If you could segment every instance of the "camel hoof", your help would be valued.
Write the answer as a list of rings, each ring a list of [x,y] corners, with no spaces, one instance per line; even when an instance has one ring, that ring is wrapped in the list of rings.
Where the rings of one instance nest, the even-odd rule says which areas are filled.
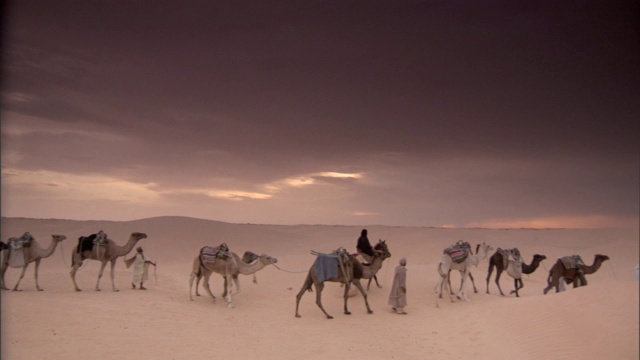
[[[351,312],[347,311],[345,311],[344,314],[347,315],[351,315]]]
[[[301,318],[301,315],[297,314],[294,316],[297,318]]]
[[[78,292],[83,291],[81,289],[77,288],[76,287],[75,291]]]
[[[367,313],[369,314],[373,314],[373,311],[372,310],[368,310]]]
[[[43,291],[43,289],[39,288],[38,287],[37,291]]]
[[[333,316],[328,315],[327,318],[328,319],[333,319]]]
[[[115,292],[119,292],[121,290],[117,289],[112,290]]]
[[[234,304],[230,303],[228,305],[229,308],[234,308],[235,307]]]
[[[101,289],[95,289],[95,291],[101,291]]]

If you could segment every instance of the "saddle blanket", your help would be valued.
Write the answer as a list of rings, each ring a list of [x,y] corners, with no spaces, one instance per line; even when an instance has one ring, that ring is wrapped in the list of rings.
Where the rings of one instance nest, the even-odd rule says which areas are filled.
[[[228,257],[228,250],[226,246],[219,246],[214,247],[210,246],[204,246],[201,250],[200,254],[202,261],[207,262],[213,263],[216,259]]]
[[[337,279],[339,274],[339,260],[337,256],[317,256],[313,266],[319,281],[322,282],[326,280],[333,279]]]
[[[565,268],[569,269],[578,268],[578,266],[583,266],[584,264],[580,256],[578,255],[573,255],[571,256],[567,256],[560,258],[560,259],[565,267]]]
[[[23,246],[18,248],[12,248],[12,249],[9,254],[9,259],[8,264],[10,267],[17,268],[21,268],[25,266],[25,257],[24,250]]]

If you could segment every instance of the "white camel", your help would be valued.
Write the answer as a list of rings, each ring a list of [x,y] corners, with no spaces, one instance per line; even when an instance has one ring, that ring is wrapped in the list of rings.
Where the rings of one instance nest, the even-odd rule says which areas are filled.
[[[46,258],[52,255],[57,247],[58,243],[66,239],[66,235],[51,235],[51,242],[47,248],[42,248],[34,238],[31,242],[30,247],[23,247],[24,255],[24,264],[22,267],[22,271],[16,284],[12,290],[15,291],[19,291],[18,287],[25,274],[27,268],[31,262],[35,262],[35,279],[36,289],[40,291],[44,290],[39,286],[38,279],[38,272],[41,259]],[[1,289],[8,290],[5,284],[5,274],[9,264],[9,249],[2,252],[3,259],[1,273]]]
[[[453,270],[458,270],[461,274],[461,284],[457,294],[458,299],[469,301],[465,290],[466,280],[472,266],[477,266],[481,260],[485,259],[488,253],[494,249],[483,242],[483,243],[478,246],[477,254],[469,254],[463,262],[459,263],[454,262],[448,254],[443,254],[438,265],[438,270],[440,278],[436,286],[436,306],[439,306],[438,299],[442,297],[443,288],[445,284],[449,283],[450,271]],[[450,301],[454,302],[453,298],[449,292]]]
[[[277,263],[277,259],[265,254],[260,255],[257,259],[250,263],[245,263],[236,253],[228,251],[229,257],[218,257],[213,262],[205,260],[200,254],[194,260],[189,283],[190,287],[190,300],[193,300],[192,293],[193,280],[202,276],[204,277],[203,285],[205,289],[214,301],[217,300],[210,289],[209,280],[212,273],[217,273],[221,275],[225,278],[225,285],[222,297],[226,299],[228,307],[233,308],[232,295],[232,282],[236,282],[235,283],[238,294],[241,290],[238,274],[251,275],[269,265]]]
[[[120,291],[115,287],[114,274],[114,270],[117,258],[125,256],[132,250],[138,241],[147,238],[146,234],[137,232],[133,232],[124,246],[120,246],[110,239],[106,239],[106,244],[103,245],[93,244],[92,248],[84,249],[82,245],[82,241],[84,237],[80,237],[78,246],[74,248],[72,255],[72,268],[70,274],[76,291],[81,291],[76,282],[75,275],[78,270],[81,266],[84,260],[97,260],[101,262],[101,265],[96,284],[95,290],[100,292],[99,284],[106,265],[109,261],[111,265],[111,271],[110,275],[113,291]],[[100,233],[106,236],[107,235],[101,232]]]

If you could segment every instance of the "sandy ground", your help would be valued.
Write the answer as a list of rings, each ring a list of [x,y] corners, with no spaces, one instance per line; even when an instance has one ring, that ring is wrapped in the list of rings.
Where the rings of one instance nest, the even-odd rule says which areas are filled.
[[[68,236],[51,256],[41,261],[39,282],[44,291],[36,291],[33,263],[28,269],[18,291],[1,291],[1,357],[14,360],[55,359],[69,360],[134,358],[155,359],[253,358],[272,359],[319,359],[343,357],[363,359],[530,359],[639,359],[639,282],[634,279],[635,266],[639,263],[639,235],[637,229],[503,230],[367,226],[372,243],[384,238],[392,254],[378,274],[381,289],[373,284],[367,294],[374,313],[367,315],[361,294],[348,298],[352,315],[342,314],[342,289],[337,283],[327,283],[321,300],[334,319],[327,320],[315,304],[315,293],[306,293],[300,303],[301,318],[294,317],[296,296],[315,258],[309,251],[330,252],[341,246],[354,251],[361,226],[286,226],[235,224],[176,217],[165,217],[126,222],[45,220],[1,218],[1,240],[31,232],[42,247],[48,247],[52,233]],[[446,296],[437,308],[434,287],[438,279],[436,268],[444,248],[462,239],[475,244],[485,242],[496,248],[519,248],[527,264],[536,253],[548,256],[536,272],[525,277],[521,297],[501,296],[491,278],[490,294],[486,294],[487,259],[472,270],[479,293],[468,290],[470,301],[450,301]],[[124,245],[132,232],[145,232],[149,237],[138,243],[159,266],[147,283],[148,291],[131,289],[131,272],[120,258],[116,265],[115,282],[120,291],[112,292],[108,268],[100,283],[101,291],[94,290],[99,268],[97,261],[88,261],[76,274],[82,292],[75,292],[69,274],[72,250],[79,237],[102,229],[119,245]],[[202,295],[189,301],[189,278],[192,262],[202,246],[224,243],[239,255],[248,250],[277,257],[277,266],[268,266],[257,273],[257,285],[250,276],[241,276],[241,291],[232,298],[236,308],[228,308],[222,296],[222,277],[211,277],[216,303],[200,288]],[[548,271],[558,257],[578,253],[591,265],[595,254],[606,254],[611,258],[594,274],[588,276],[589,286],[543,295]],[[401,256],[408,259],[408,315],[395,315],[387,304],[394,268]],[[21,269],[8,268],[5,278],[8,287],[13,289]],[[500,282],[504,291],[512,288],[513,280],[504,274]],[[453,274],[454,285],[460,281],[458,273]]]

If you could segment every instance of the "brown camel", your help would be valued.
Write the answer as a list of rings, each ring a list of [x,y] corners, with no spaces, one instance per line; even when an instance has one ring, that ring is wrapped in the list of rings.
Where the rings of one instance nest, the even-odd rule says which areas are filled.
[[[70,274],[76,291],[81,291],[76,282],[75,276],[77,271],[81,267],[84,260],[97,260],[101,262],[101,265],[96,284],[95,290],[100,292],[99,283],[104,271],[105,266],[109,262],[111,266],[110,276],[112,284],[112,291],[120,291],[115,287],[114,274],[114,270],[117,258],[125,256],[132,250],[138,241],[147,238],[146,234],[138,232],[132,233],[124,246],[119,246],[112,240],[107,238],[106,234],[99,232],[107,239],[105,245],[94,244],[90,249],[82,245],[84,237],[80,237],[78,246],[74,250],[72,254],[72,268]]]
[[[51,242],[47,248],[42,248],[35,239],[33,239],[30,246],[24,248],[24,266],[22,266],[22,272],[16,284],[13,289],[13,291],[19,291],[18,287],[25,274],[27,268],[31,262],[35,262],[35,280],[36,288],[39,292],[43,290],[38,283],[38,272],[41,259],[46,258],[52,255],[57,247],[58,243],[66,239],[66,235],[51,235]],[[1,279],[2,281],[1,288],[5,290],[9,290],[5,285],[5,274],[9,264],[9,251],[3,251],[3,258]]]
[[[500,286],[499,280],[502,272],[506,270],[509,276],[511,276],[514,280],[514,284],[516,297],[519,297],[518,289],[518,281],[521,281],[523,262],[519,251],[517,248],[511,249],[504,249],[498,248],[494,254],[490,257],[489,262],[488,274],[486,280],[486,293],[490,295],[489,288],[489,282],[495,266],[496,270],[496,277],[495,282],[502,296],[505,296]]]
[[[534,272],[539,266],[542,261],[546,259],[546,255],[535,254],[530,264],[522,263],[522,274],[530,274]],[[511,290],[510,294],[516,293],[520,289],[524,287],[522,279],[515,279],[515,290]]]
[[[306,291],[312,291],[312,284],[316,290],[316,303],[328,319],[334,318],[327,313],[322,304],[321,297],[325,282],[338,282],[344,284],[344,314],[350,315],[347,305],[348,301],[350,285],[353,283],[363,296],[366,307],[369,314],[373,313],[369,305],[366,293],[360,282],[361,279],[370,279],[374,277],[382,265],[382,261],[391,255],[390,254],[385,243],[384,250],[376,250],[373,258],[371,262],[368,266],[364,266],[353,256],[349,254],[344,248],[340,248],[327,257],[339,258],[339,260],[326,265],[330,267],[326,273],[333,275],[323,275],[324,271],[318,272],[319,266],[327,255],[319,255],[310,269],[303,285],[296,297],[296,308],[295,317],[301,317],[298,310],[300,300]]]
[[[200,253],[194,260],[192,271],[189,283],[190,285],[190,300],[193,300],[191,291],[194,278],[204,277],[203,285],[205,289],[214,301],[217,300],[210,289],[209,280],[212,273],[217,273],[221,275],[225,278],[225,289],[222,297],[226,298],[228,307],[233,307],[231,285],[234,281],[237,289],[236,294],[241,291],[238,275],[250,275],[262,269],[268,265],[277,263],[277,259],[265,254],[260,255],[257,259],[250,263],[245,263],[236,253],[228,251],[228,256],[215,258],[215,261],[206,261]]]
[[[573,287],[586,286],[587,282],[584,275],[593,274],[599,269],[604,261],[609,260],[607,255],[599,254],[595,255],[593,264],[590,266],[584,264],[580,264],[576,267],[570,268],[565,267],[562,258],[558,259],[549,272],[548,280],[548,286],[543,290],[544,294],[547,294],[554,286],[557,294],[560,290],[560,278],[564,278],[567,284],[571,284],[573,281]]]

